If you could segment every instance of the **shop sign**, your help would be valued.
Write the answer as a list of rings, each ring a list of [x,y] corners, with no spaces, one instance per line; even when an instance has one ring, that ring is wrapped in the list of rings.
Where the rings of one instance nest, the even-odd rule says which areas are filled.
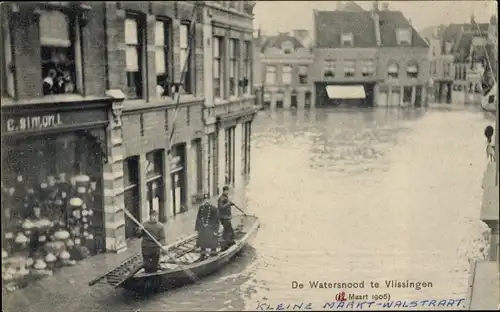
[[[28,132],[34,132],[55,129],[63,127],[67,127],[81,125],[102,121],[107,121],[106,111],[92,110],[90,111],[73,111],[37,114],[28,114],[24,115],[18,114],[13,115],[7,114],[3,114],[2,130],[3,134],[10,134]]]

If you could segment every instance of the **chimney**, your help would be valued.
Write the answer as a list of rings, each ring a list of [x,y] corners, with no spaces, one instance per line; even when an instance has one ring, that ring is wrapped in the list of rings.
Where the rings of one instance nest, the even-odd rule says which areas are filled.
[[[379,9],[378,1],[374,1],[373,4],[373,9],[371,12],[372,18],[374,25],[375,34],[376,38],[376,43],[378,47],[379,45],[380,47],[381,43],[380,22]]]

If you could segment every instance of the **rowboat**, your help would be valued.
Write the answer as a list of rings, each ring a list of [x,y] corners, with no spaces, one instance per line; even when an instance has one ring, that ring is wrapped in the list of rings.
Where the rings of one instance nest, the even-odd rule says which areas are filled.
[[[145,293],[166,290],[175,287],[197,282],[202,278],[207,276],[217,271],[235,257],[250,241],[255,236],[260,225],[258,217],[247,215],[237,215],[232,218],[232,222],[235,234],[235,243],[229,248],[214,255],[203,257],[200,252],[196,247],[197,234],[193,234],[165,247],[169,255],[160,257],[160,269],[154,273],[145,273],[143,266],[141,254],[137,254],[129,258],[111,270],[89,282],[89,287],[99,283],[105,283],[115,288],[122,288],[136,292]],[[222,230],[219,234],[219,241],[222,241]]]

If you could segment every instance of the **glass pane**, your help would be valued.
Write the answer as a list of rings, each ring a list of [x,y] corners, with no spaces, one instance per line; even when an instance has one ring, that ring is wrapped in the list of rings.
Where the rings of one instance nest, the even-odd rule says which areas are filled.
[[[163,47],[157,47],[155,52],[156,60],[156,75],[163,74],[166,72],[165,56],[165,52]]]
[[[180,47],[183,48],[187,48],[188,46],[188,33],[189,33],[188,29],[188,25],[182,24],[180,27]]]
[[[63,13],[59,11],[53,10],[55,11],[42,11],[39,21],[40,33],[40,37],[41,45],[49,46],[64,47],[70,47],[71,45],[70,37],[69,32],[69,23],[68,16]]]
[[[138,44],[138,36],[137,25],[137,21],[132,19],[126,19],[125,22],[125,43],[128,44]]]
[[[219,67],[220,65],[220,61],[217,59],[215,59],[213,65],[213,74],[214,78],[219,78],[220,73],[220,69]]]
[[[229,73],[231,78],[233,78],[235,74],[235,62],[232,61],[230,67],[230,73]]]
[[[164,46],[165,44],[165,26],[164,22],[160,21],[157,21],[155,25],[155,46]]]
[[[131,72],[139,72],[138,55],[137,47],[135,46],[127,46],[126,49],[126,71]]]
[[[213,49],[214,57],[220,57],[220,39],[218,37],[214,37],[213,40]]]

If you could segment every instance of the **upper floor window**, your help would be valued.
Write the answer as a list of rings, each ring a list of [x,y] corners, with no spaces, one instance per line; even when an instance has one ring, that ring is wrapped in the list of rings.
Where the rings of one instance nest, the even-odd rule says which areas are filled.
[[[374,61],[370,60],[365,60],[367,61],[363,61],[362,68],[362,76],[365,77],[370,77],[375,75],[375,70]]]
[[[336,69],[336,65],[335,61],[326,61],[324,71],[324,77],[327,78],[334,78],[335,76]]]
[[[222,56],[223,46],[223,38],[221,37],[213,36],[213,75],[214,79],[213,82],[214,94],[214,98],[222,98],[223,90],[223,68],[222,64],[223,64],[222,60],[223,60]]]
[[[276,84],[276,67],[274,66],[267,66],[266,69],[266,80],[265,78],[266,84],[272,85]]]
[[[191,36],[190,35],[190,28],[191,22],[185,21],[181,24],[180,29],[180,67],[182,78],[181,84],[182,84],[185,92],[189,94],[193,92],[193,81],[192,68],[193,56],[192,49],[189,48]]]
[[[66,14],[57,10],[52,10],[48,11],[41,11],[39,19],[39,27],[41,51],[43,90],[43,95],[75,93],[77,89],[81,89],[80,81],[77,81],[77,66],[81,66],[81,56],[79,48],[79,29],[77,25],[76,19],[72,19]]]
[[[281,48],[284,54],[291,54],[294,49],[294,44],[290,41],[286,40],[288,41],[283,42],[281,46]]]
[[[419,69],[417,64],[412,63],[408,65],[406,69],[407,75],[410,78],[417,78],[418,76]]]
[[[0,45],[1,43],[0,51],[2,51],[1,66],[0,70],[2,74],[2,97],[14,97],[15,95],[14,76],[12,52],[12,44],[10,26],[7,18],[3,19],[0,31]]]
[[[355,67],[355,62],[353,61],[345,61],[344,64],[344,76],[347,77],[354,77],[355,75],[356,70]]]
[[[389,65],[387,70],[388,76],[388,78],[393,79],[398,79],[399,77],[399,66],[396,64],[393,63]]]
[[[411,30],[409,29],[398,29],[396,35],[398,44],[401,45],[411,45]]]
[[[351,33],[345,33],[341,35],[341,42],[343,47],[352,47],[354,43],[353,40],[354,42],[353,34]]]
[[[299,67],[299,84],[307,84],[308,82],[308,66],[303,65]]]
[[[283,84],[289,85],[292,84],[292,67],[287,65],[284,65],[282,71],[282,80]]]
[[[171,95],[173,83],[172,79],[173,67],[172,69],[171,55],[172,49],[170,48],[171,42],[171,25],[169,21],[160,20],[155,22],[155,59],[157,83],[157,92],[159,96],[167,96]]]
[[[238,74],[239,52],[239,41],[235,39],[230,39],[229,44],[229,50],[230,54],[229,63],[229,86],[230,96],[237,96],[237,88]]]
[[[250,41],[245,41],[244,44],[244,53],[243,68],[244,72],[242,82],[241,80],[243,90],[243,94],[249,94],[251,89],[252,73],[253,68],[252,67],[252,42]]]
[[[136,16],[128,16],[125,21],[125,32],[126,54],[127,89],[127,96],[130,98],[142,98],[144,93],[143,91],[144,87],[143,82],[143,68],[142,63],[143,59],[144,37],[142,25],[142,21]]]

